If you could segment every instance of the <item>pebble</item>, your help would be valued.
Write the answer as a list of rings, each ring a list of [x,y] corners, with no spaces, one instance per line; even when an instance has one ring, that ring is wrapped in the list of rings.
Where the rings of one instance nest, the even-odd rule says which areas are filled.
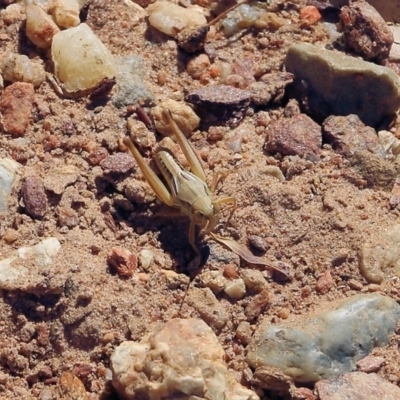
[[[266,105],[272,103],[279,102],[283,97],[285,93],[285,88],[293,82],[293,74],[285,72],[281,72],[275,73],[266,74],[261,77],[259,81],[252,83],[247,86],[247,90],[251,91],[251,101],[256,105]]]
[[[59,398],[65,400],[89,400],[89,397],[87,393],[84,385],[80,379],[71,372],[65,370],[61,375],[59,380],[58,389],[59,393],[58,394]]]
[[[5,58],[4,62],[2,66],[2,71],[4,80],[10,82],[25,82],[33,84],[34,87],[38,87],[45,79],[45,71],[43,65],[38,63],[33,63],[26,55],[22,55],[13,53],[9,53]]]
[[[369,151],[364,150],[362,151],[357,151],[350,160],[350,164],[366,183],[367,186],[376,190],[383,190],[389,192],[393,189],[397,176],[397,172],[394,164],[388,161],[384,160],[378,156],[369,152]]]
[[[26,34],[29,40],[33,43],[40,48],[47,49],[51,46],[53,38],[60,30],[56,24],[53,20],[39,5],[30,3],[26,5]]]
[[[243,280],[241,279],[235,279],[231,281],[228,281],[224,289],[225,294],[229,297],[234,300],[239,300],[245,296],[246,292],[246,288]]]
[[[209,57],[205,54],[201,54],[199,55],[194,57],[190,59],[186,66],[187,71],[190,76],[195,79],[198,79],[206,72],[210,66],[210,61]]]
[[[222,21],[222,30],[225,35],[229,37],[244,29],[254,25],[263,13],[263,9],[255,4],[242,4],[234,10],[229,13]]]
[[[66,187],[76,182],[78,178],[78,171],[76,167],[72,165],[66,165],[66,166],[54,168],[48,173],[44,179],[44,186],[46,190],[50,190],[54,193],[59,195],[63,193]]]
[[[331,115],[343,115],[356,114],[366,125],[377,126],[387,117],[391,117],[400,108],[400,89],[399,78],[393,70],[333,51],[327,50],[317,46],[303,43],[293,45],[289,48],[286,60],[286,71],[293,73],[295,77],[295,83],[302,85],[306,84],[308,88],[308,106],[311,114],[320,121]]]
[[[357,362],[356,365],[359,370],[360,371],[368,373],[375,372],[377,372],[385,362],[385,359],[382,357],[378,357],[370,355],[366,357]]]
[[[369,374],[362,372],[353,372],[344,374],[332,379],[317,382],[315,388],[320,400],[337,400],[360,399],[375,399],[379,398],[387,400],[398,400],[400,397],[400,389],[398,386],[384,380],[374,373]]]
[[[280,325],[271,325],[269,321],[263,322],[257,330],[248,347],[247,361],[251,367],[256,368],[268,366],[278,368],[298,382],[314,382],[336,376],[356,369],[356,362],[369,354],[376,347],[384,346],[388,343],[390,335],[395,331],[400,314],[400,306],[391,298],[377,294],[362,294],[350,297],[338,304],[334,303],[328,305],[321,314],[308,318],[303,315],[301,320],[296,319]]]
[[[9,196],[11,193],[12,187],[15,180],[16,174],[21,165],[12,159],[6,158],[1,158],[0,161],[0,212],[6,212],[8,209],[8,204]]]
[[[245,321],[241,321],[238,326],[235,333],[236,338],[243,344],[247,345],[250,342],[252,334],[251,324],[249,322]]]
[[[166,136],[169,136],[173,133],[166,117],[164,114],[165,109],[169,109],[174,120],[185,136],[189,137],[193,131],[197,129],[200,123],[200,119],[193,110],[192,108],[183,102],[179,102],[171,99],[166,99],[156,106],[152,108],[151,113],[155,126],[155,129],[160,133]]]
[[[112,54],[95,34],[87,24],[83,23],[78,26],[61,31],[54,36],[51,48],[51,56],[54,63],[54,72],[56,77],[64,86],[66,92],[71,93],[93,89],[106,77],[112,79],[116,74],[116,67],[114,58]]]
[[[121,247],[113,247],[110,253],[107,258],[108,263],[112,265],[117,271],[118,275],[125,277],[131,277],[136,269],[137,265],[137,255]]]
[[[217,125],[226,122],[229,124],[234,124],[239,122],[244,116],[247,109],[250,104],[251,97],[251,93],[248,91],[236,88],[226,85],[212,85],[195,90],[189,93],[185,98],[186,101],[196,106],[199,112],[208,121],[213,122]]]
[[[300,17],[300,26],[304,28],[306,28],[317,23],[317,22],[321,20],[322,17],[320,13],[316,7],[314,6],[309,5],[304,7],[300,10],[299,19]]]
[[[140,342],[126,341],[119,345],[114,351],[111,358],[112,382],[120,397],[129,400],[140,398],[158,399],[165,398],[206,398],[210,400],[230,399],[235,400],[259,400],[258,396],[252,391],[241,386],[229,371],[224,361],[224,351],[213,331],[202,320],[190,318],[186,319],[179,319],[175,318],[158,327]],[[151,374],[146,374],[141,371],[151,371]]]
[[[108,172],[122,174],[126,173],[134,168],[135,162],[132,156],[126,153],[116,153],[116,154],[108,156],[101,161],[99,165],[105,170]]]
[[[359,260],[359,264],[360,272],[369,283],[382,283],[385,279],[389,280],[395,276],[400,277],[400,225],[396,225],[384,233],[376,236],[373,240],[369,239],[364,242],[360,247]]]
[[[16,82],[5,88],[0,99],[0,111],[3,116],[3,127],[5,132],[18,136],[23,136],[28,128],[34,101],[35,99],[34,86],[30,83],[20,82]]]
[[[265,145],[266,150],[271,153],[280,153],[283,155],[298,155],[302,157],[313,155],[314,157],[320,153],[322,144],[322,138],[320,126],[305,114],[299,114],[289,118],[283,118],[273,122],[271,122],[267,128],[267,137]]]
[[[140,102],[146,105],[151,105],[154,101],[154,95],[144,82],[144,76],[146,72],[146,66],[143,58],[137,55],[132,54],[130,55],[117,57],[115,58],[116,66],[116,73],[115,77],[117,82],[117,94],[113,96],[112,101],[113,105],[118,108],[122,108]]]
[[[206,287],[201,289],[193,287],[187,293],[186,301],[189,306],[193,307],[206,324],[210,326],[214,329],[219,330],[227,324],[229,317],[228,313],[218,300],[210,289]]]
[[[62,293],[64,290],[65,278],[58,268],[53,268],[53,273],[50,277],[43,272],[48,270],[50,266],[54,266],[53,260],[61,248],[60,242],[55,237],[50,237],[43,240],[34,246],[20,248],[10,257],[0,261],[0,288],[6,290],[20,290],[24,292],[39,294],[48,293]]]
[[[331,145],[334,151],[348,158],[355,154],[355,151],[366,150],[377,155],[383,159],[385,156],[385,152],[382,146],[375,130],[371,127],[364,125],[357,115],[352,114],[347,116],[329,116],[323,123],[322,128],[322,132],[324,140]]]
[[[257,319],[259,315],[261,315],[270,305],[270,298],[269,294],[267,290],[263,290],[263,291],[253,297],[248,303],[244,311],[247,321],[251,322]]]
[[[139,252],[138,261],[139,259],[139,264],[144,271],[148,270],[154,258],[154,253],[150,250],[144,249]]]
[[[342,8],[340,16],[341,26],[343,33],[343,39],[346,47],[367,60],[376,60],[380,61],[388,58],[390,50],[394,40],[393,34],[382,17],[372,5],[365,1],[357,1],[347,5]]]
[[[80,21],[79,14],[80,10],[80,6],[77,0],[55,0],[51,5],[50,12],[54,20],[59,27],[66,28],[70,28],[79,25]]]
[[[205,271],[199,275],[199,279],[201,287],[206,287],[212,290],[212,292],[216,295],[218,294],[224,289],[227,282],[226,278],[224,278],[223,274],[219,271]]]
[[[334,281],[329,270],[325,270],[321,276],[318,279],[316,286],[316,290],[321,294],[325,294],[329,292],[330,290],[334,285]]]
[[[44,186],[43,181],[40,177],[36,176],[30,176],[25,179],[22,185],[21,191],[26,211],[32,218],[37,219],[42,219],[46,213],[47,205],[47,198],[44,190]]]
[[[167,35],[176,38],[179,32],[185,29],[193,27],[206,25],[207,21],[204,15],[194,8],[184,8],[175,4],[163,1],[156,1],[155,3],[148,6],[146,10],[149,15],[149,21],[150,25]]]

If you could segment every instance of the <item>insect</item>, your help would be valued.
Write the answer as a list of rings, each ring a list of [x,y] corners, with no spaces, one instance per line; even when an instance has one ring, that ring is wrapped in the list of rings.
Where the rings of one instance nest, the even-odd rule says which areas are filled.
[[[155,159],[167,185],[167,187],[147,164],[129,137],[124,138],[124,144],[128,147],[152,189],[160,200],[168,206],[179,208],[181,212],[190,218],[189,237],[189,242],[199,257],[200,253],[195,243],[195,227],[198,226],[205,233],[211,233],[217,225],[224,203],[230,208],[232,214],[236,207],[236,200],[231,197],[215,198],[213,194],[218,180],[214,179],[210,189],[207,185],[205,172],[196,153],[172,117],[170,112],[167,108],[164,113],[170,127],[190,166],[190,171],[185,170],[170,150],[164,147],[156,148]]]

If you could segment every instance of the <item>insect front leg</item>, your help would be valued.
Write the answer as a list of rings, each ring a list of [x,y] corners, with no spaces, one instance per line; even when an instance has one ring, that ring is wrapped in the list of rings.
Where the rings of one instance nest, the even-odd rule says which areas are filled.
[[[169,109],[165,109],[164,114],[166,117],[175,137],[185,156],[189,164],[192,173],[204,182],[206,182],[206,178],[204,170],[202,166],[199,158],[187,139],[178,126],[174,120]]]
[[[231,197],[222,197],[215,200],[214,200],[213,204],[216,210],[217,215],[219,213],[223,204],[228,204],[227,210],[228,209],[230,209],[230,213],[227,222],[229,222],[230,218],[231,218],[234,211],[236,210],[237,206],[237,202],[235,198]]]
[[[156,195],[161,201],[169,206],[174,206],[174,198],[163,183],[154,172],[147,164],[144,160],[139,151],[135,146],[130,138],[125,137],[123,141],[125,145],[129,148],[132,154],[149,184],[152,189]]]

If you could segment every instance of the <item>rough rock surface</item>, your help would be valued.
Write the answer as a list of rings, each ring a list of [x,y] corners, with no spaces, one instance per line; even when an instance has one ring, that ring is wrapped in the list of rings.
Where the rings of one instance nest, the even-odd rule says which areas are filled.
[[[113,385],[123,399],[132,400],[140,398],[153,399],[178,398],[184,400],[195,399],[220,400],[255,400],[260,399],[255,393],[241,386],[230,374],[223,360],[224,352],[215,335],[212,331],[202,320],[194,319],[172,319],[157,329],[140,343],[129,341],[124,342],[116,348],[111,358],[111,366],[113,374]]]
[[[266,150],[272,153],[276,153],[278,152],[284,155],[298,155],[302,157],[314,155],[315,156],[319,154],[321,149],[322,141],[321,129],[319,125],[312,120],[311,118],[304,114],[298,114],[291,118],[279,120],[270,124],[267,129],[267,137],[265,146]]]
[[[394,39],[391,31],[385,21],[372,5],[365,1],[357,1],[342,8],[340,16],[344,34],[344,41],[347,47],[363,57],[365,60],[382,60],[388,58],[391,47]]]
[[[375,374],[369,374],[362,372],[355,372],[341,375],[336,378],[321,381],[316,383],[316,390],[319,396],[320,400],[354,400],[375,399],[379,398],[387,400],[396,400],[400,398],[400,387],[385,381]]]
[[[379,143],[378,135],[373,128],[364,125],[357,115],[350,115],[346,116],[331,116],[326,119],[323,124],[323,137],[326,142],[331,144],[333,149],[340,154],[346,157],[351,157],[356,151],[363,150],[367,150],[378,155],[382,158],[384,158],[385,154],[383,147]]]
[[[381,235],[378,240],[368,240],[361,245],[359,258],[360,260],[360,270],[363,276],[371,283],[381,283],[385,278],[390,279],[395,276],[400,276],[400,225],[395,225],[393,228]]]
[[[332,114],[337,115],[343,115],[356,114],[366,125],[375,126],[380,124],[384,118],[392,116],[400,107],[400,88],[399,79],[395,72],[385,67],[375,65],[343,54],[335,51],[326,50],[314,45],[305,43],[292,45],[289,49],[286,60],[287,71],[295,74],[295,82],[305,81],[308,88],[306,93],[300,95],[305,96],[309,110],[317,119],[321,120]]]
[[[247,360],[253,368],[272,366],[278,368],[298,382],[311,382],[336,376],[341,373],[356,369],[356,362],[370,353],[374,347],[387,345],[390,336],[394,331],[400,316],[400,307],[393,299],[377,294],[357,295],[344,301],[335,308],[329,305],[329,310],[312,318],[287,323],[283,325],[271,325],[268,320],[259,327],[249,346]]]
[[[13,184],[15,180],[16,173],[20,166],[17,162],[11,159],[7,158],[2,158],[0,161],[0,212],[7,211],[8,207],[7,208],[8,198],[12,189]]]

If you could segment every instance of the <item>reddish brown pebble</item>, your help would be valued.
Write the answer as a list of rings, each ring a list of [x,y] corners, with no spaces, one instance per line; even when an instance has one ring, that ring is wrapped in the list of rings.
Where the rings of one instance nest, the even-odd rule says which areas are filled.
[[[123,248],[118,247],[114,247],[111,254],[109,255],[107,260],[117,271],[120,276],[124,276],[128,277],[132,276],[137,266],[137,256],[134,254]]]
[[[95,370],[94,366],[88,363],[82,362],[77,362],[74,366],[72,371],[74,374],[75,375],[81,379],[86,379],[89,375],[95,371]]]
[[[116,173],[125,173],[129,171],[134,167],[135,163],[133,158],[129,155],[125,153],[118,153],[107,157],[100,162],[100,166],[105,170]]]
[[[260,293],[252,298],[247,306],[245,310],[245,314],[248,321],[250,322],[256,319],[261,313],[265,311],[269,304],[269,297],[268,292],[265,290]]]
[[[68,371],[62,373],[59,382],[59,398],[66,399],[71,399],[88,400],[88,396],[85,388],[83,384],[79,378],[75,376],[72,372],[66,372]]]
[[[362,359],[357,362],[356,365],[359,370],[366,373],[377,372],[385,362],[384,358],[370,355]]]
[[[280,309],[277,314],[278,317],[283,319],[287,319],[289,317],[290,313],[289,309],[285,307],[281,309]]]
[[[298,155],[302,157],[309,155],[316,155],[320,154],[322,142],[321,127],[305,114],[300,114],[290,118],[283,118],[270,124],[267,128],[266,150],[272,153],[280,153],[283,155]]]
[[[295,388],[291,394],[291,396],[292,400],[314,400],[318,398],[314,395],[312,390],[308,388],[302,387],[300,388]]]
[[[0,111],[3,116],[3,128],[6,133],[10,133],[19,136],[23,136],[25,133],[28,127],[34,100],[34,87],[31,83],[16,82],[6,88],[3,92],[0,102]]]
[[[334,283],[334,282],[331,275],[329,270],[326,270],[319,278],[316,286],[316,290],[321,294],[325,294],[333,287]]]
[[[88,159],[91,165],[99,165],[101,161],[105,159],[108,155],[108,153],[106,149],[102,147],[98,147],[100,148],[96,148],[93,152],[89,154]]]
[[[238,268],[234,265],[233,264],[229,264],[225,266],[224,271],[224,276],[229,279],[235,279],[239,278],[239,272]]]
[[[306,6],[300,10],[300,26],[303,27],[307,27],[312,25],[319,21],[321,19],[321,15],[317,8],[313,6]]]
[[[36,176],[32,176],[26,178],[22,185],[22,196],[25,206],[26,212],[33,218],[38,219],[42,219],[46,213],[47,205],[47,198],[45,193],[42,179]]]

